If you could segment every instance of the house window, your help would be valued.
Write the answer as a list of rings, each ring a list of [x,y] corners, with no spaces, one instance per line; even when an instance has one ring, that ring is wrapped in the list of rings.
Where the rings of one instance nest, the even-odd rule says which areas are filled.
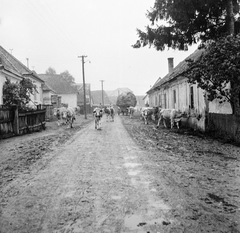
[[[176,108],[176,90],[173,90],[173,107]]]
[[[159,97],[159,101],[158,106],[162,106],[161,99],[161,95],[157,96]]]
[[[194,90],[192,85],[190,88],[190,108],[193,109],[194,107]]]

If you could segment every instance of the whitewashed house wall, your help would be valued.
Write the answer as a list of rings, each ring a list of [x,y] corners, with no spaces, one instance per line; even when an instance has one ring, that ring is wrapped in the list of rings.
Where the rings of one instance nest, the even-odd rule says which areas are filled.
[[[155,107],[159,106],[162,108],[176,109],[182,112],[186,113],[187,117],[185,120],[187,124],[191,127],[195,129],[199,129],[205,132],[206,126],[206,116],[207,112],[217,113],[232,114],[231,106],[227,102],[220,104],[218,100],[215,100],[211,102],[207,101],[204,95],[205,91],[197,87],[197,84],[190,84],[187,79],[180,74],[186,69],[186,62],[184,61],[179,64],[176,68],[170,67],[173,65],[173,61],[171,58],[169,66],[169,73],[162,79],[158,83],[154,84],[153,88],[148,91],[149,96],[149,100],[150,106]],[[198,51],[197,50],[194,54],[195,57]],[[189,59],[192,54],[187,58]]]
[[[73,94],[59,94],[59,97],[60,95],[62,99],[61,100],[63,104],[68,104],[69,107],[73,107],[73,108],[77,107],[77,94],[75,93]]]

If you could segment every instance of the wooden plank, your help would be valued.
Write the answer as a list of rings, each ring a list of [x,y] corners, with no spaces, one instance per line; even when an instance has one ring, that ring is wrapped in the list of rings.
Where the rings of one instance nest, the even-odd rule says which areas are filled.
[[[9,108],[0,108],[0,112],[11,111],[13,110]]]
[[[45,114],[46,110],[44,110],[46,109],[32,112],[19,112],[19,115],[20,117],[23,116],[21,117],[29,115],[33,115],[42,114],[40,113]]]
[[[11,119],[0,120],[0,124],[8,123],[9,122],[13,122],[14,118],[9,118]]]
[[[39,124],[31,126],[27,126],[19,128],[19,130],[32,129],[34,128],[41,127],[47,123],[45,122],[41,123],[43,124]]]

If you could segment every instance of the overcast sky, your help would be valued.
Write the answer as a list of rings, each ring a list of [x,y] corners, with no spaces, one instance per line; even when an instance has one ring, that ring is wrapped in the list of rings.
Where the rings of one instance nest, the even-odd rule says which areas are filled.
[[[38,73],[44,73],[51,66],[59,73],[68,70],[74,77],[76,82],[82,82],[82,74],[81,59],[77,56],[88,55],[87,59],[92,63],[85,62],[85,75],[86,83],[91,83],[91,90],[101,90],[101,84],[100,80],[104,80],[103,86],[105,90],[113,90],[119,87],[128,87],[137,95],[144,95],[159,77],[164,77],[168,72],[167,57],[174,57],[174,64],[175,66],[195,50],[196,46],[191,48],[186,52],[182,52],[170,50],[161,52],[149,47],[137,49],[131,47],[137,40],[136,28],[144,30],[145,26],[150,24],[146,17],[146,12],[154,5],[154,0],[37,0],[0,0],[0,45],[13,54],[19,60],[27,66],[27,58],[29,58],[29,68],[34,70]]]

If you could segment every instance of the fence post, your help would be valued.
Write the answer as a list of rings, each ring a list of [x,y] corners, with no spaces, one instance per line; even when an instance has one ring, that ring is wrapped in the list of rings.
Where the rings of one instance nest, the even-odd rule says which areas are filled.
[[[13,126],[14,132],[17,136],[18,134],[19,136],[19,117],[18,110],[18,106],[14,106],[13,110],[14,108],[14,120],[13,124],[14,122],[14,128]]]

